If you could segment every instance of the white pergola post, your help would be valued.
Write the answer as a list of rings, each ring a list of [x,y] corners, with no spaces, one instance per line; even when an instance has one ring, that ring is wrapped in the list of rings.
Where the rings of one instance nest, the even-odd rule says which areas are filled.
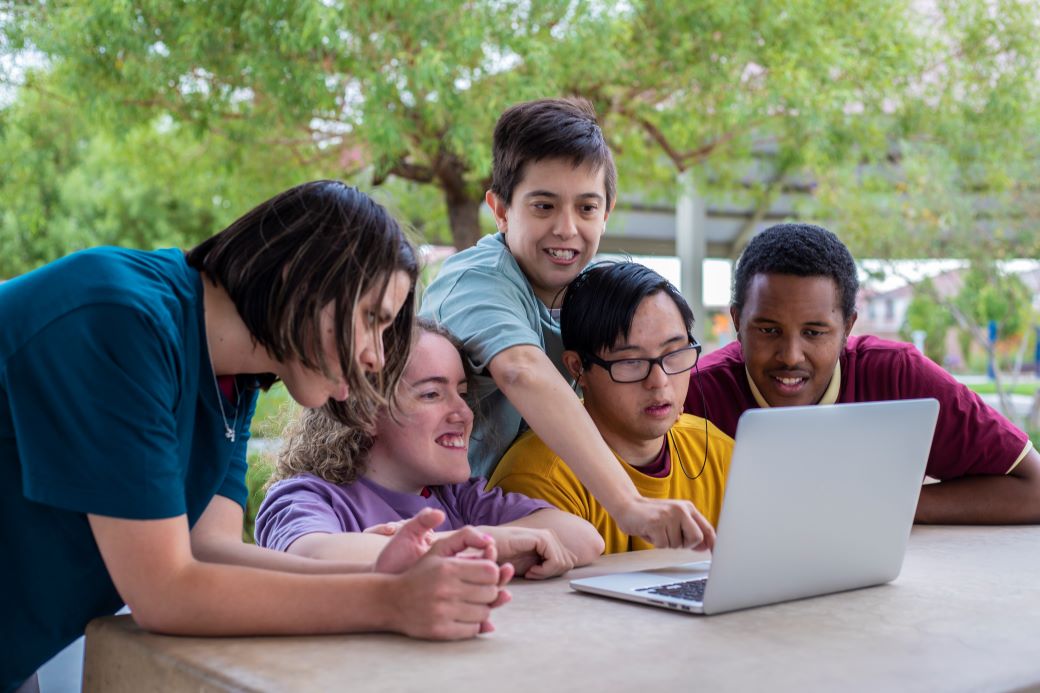
[[[696,320],[693,332],[698,341],[703,341],[704,329],[707,319],[703,298],[703,268],[707,252],[706,228],[707,224],[706,205],[704,199],[697,194],[696,187],[690,171],[686,171],[679,176],[680,194],[676,204],[675,246],[681,269],[681,284],[680,289],[693,311]]]

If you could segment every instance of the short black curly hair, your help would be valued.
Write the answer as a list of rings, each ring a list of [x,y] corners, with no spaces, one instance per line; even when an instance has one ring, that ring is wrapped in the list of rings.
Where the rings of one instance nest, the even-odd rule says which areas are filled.
[[[835,234],[822,227],[804,223],[782,223],[770,227],[755,236],[745,248],[737,262],[733,277],[731,305],[739,311],[743,308],[751,279],[758,274],[783,274],[803,277],[822,276],[833,278],[838,288],[843,317],[847,320],[855,313],[855,303],[859,285],[856,265],[848,249]]]

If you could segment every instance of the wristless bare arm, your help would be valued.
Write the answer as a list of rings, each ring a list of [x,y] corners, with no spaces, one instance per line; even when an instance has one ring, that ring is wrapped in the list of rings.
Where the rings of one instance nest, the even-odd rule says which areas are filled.
[[[659,547],[710,548],[714,542],[714,529],[689,501],[648,499],[641,496],[605,442],[574,392],[545,354],[535,346],[519,345],[502,351],[490,361],[488,368],[497,385],[542,440],[570,466],[585,486],[600,502],[625,533],[641,537]]]
[[[191,531],[191,547],[193,556],[198,560],[211,563],[222,563],[300,573],[355,573],[371,571],[373,562],[385,543],[370,555],[358,553],[357,557],[338,561],[322,560],[264,548],[244,543],[241,539],[243,512],[239,505],[227,498],[216,495]]]
[[[602,553],[604,545],[601,537],[591,525],[583,519],[557,509],[545,508],[536,511],[526,517],[496,526],[478,526],[473,529],[494,538],[499,563],[511,563],[520,576],[539,579],[563,574],[572,568],[590,563]],[[375,532],[314,533],[301,536],[289,547],[289,551],[300,556],[338,561],[374,561],[393,539],[400,539],[400,532],[407,531],[407,524],[391,523],[375,527]],[[429,533],[428,543],[453,535],[455,531]]]
[[[491,609],[510,600],[502,586],[512,574],[489,560],[460,559],[453,556],[470,546],[484,551],[491,544],[475,532],[457,537],[454,544],[440,543],[400,574],[304,574],[273,568],[267,553],[257,549],[239,554],[247,560],[261,554],[266,557],[248,566],[205,562],[195,558],[185,516],[158,520],[132,520],[88,515],[91,527],[112,580],[140,626],[158,632],[192,635],[300,634],[389,630],[423,638],[454,639],[469,637],[491,629],[489,620]],[[305,561],[290,555],[287,560]]]
[[[1033,524],[1040,523],[1040,454],[1033,448],[1009,474],[963,477],[925,485],[922,489],[915,518],[915,522],[938,524]]]
[[[594,527],[582,518],[554,508],[544,508],[518,520],[495,527],[477,527],[495,538],[500,560],[506,560],[514,565],[517,574],[529,579],[541,579],[561,575],[576,567],[590,563],[603,553],[604,541]]]

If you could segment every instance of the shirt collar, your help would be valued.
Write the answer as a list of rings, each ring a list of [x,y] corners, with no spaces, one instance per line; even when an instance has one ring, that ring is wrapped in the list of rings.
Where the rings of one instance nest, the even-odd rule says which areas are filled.
[[[836,403],[839,396],[841,377],[840,361],[836,362],[835,369],[829,384],[818,404],[827,405]],[[745,364],[745,372],[751,392],[758,406],[762,408],[769,408],[770,406],[763,396],[750,375]]]

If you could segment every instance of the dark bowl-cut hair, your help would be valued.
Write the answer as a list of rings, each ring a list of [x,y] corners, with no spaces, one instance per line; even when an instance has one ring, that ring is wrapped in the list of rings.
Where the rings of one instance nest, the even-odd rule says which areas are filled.
[[[778,274],[805,277],[823,276],[833,279],[838,289],[843,318],[847,320],[855,313],[855,301],[859,286],[856,264],[847,248],[834,233],[822,227],[805,223],[782,223],[770,227],[755,236],[740,255],[734,272],[731,305],[739,311],[743,308],[751,279],[757,274]]]
[[[568,285],[561,308],[560,321],[564,349],[576,351],[582,358],[586,368],[585,356],[610,349],[627,338],[636,312],[642,300],[658,293],[665,293],[672,299],[679,311],[689,337],[694,323],[694,316],[690,307],[678,289],[661,275],[644,265],[629,261],[598,263],[587,268]]]
[[[348,411],[362,415],[363,421],[347,414],[347,408],[330,407],[330,412],[349,426],[368,422],[398,381],[407,358],[414,315],[414,290],[419,269],[415,251],[395,219],[366,194],[337,180],[320,180],[297,185],[256,206],[219,233],[187,252],[188,264],[225,289],[254,340],[281,363],[296,357],[304,367],[331,374],[321,346],[321,313],[326,306],[332,304],[339,364],[355,404]],[[404,305],[384,334],[385,367],[381,373],[367,376],[356,362],[354,347],[354,309],[363,295],[374,288],[381,299],[394,272],[404,271],[410,279],[410,289]]]
[[[608,211],[616,197],[617,175],[612,153],[597,122],[595,110],[587,100],[579,98],[563,99],[544,99],[520,103],[509,108],[500,116],[493,133],[493,162],[491,191],[507,205],[511,204],[515,189],[522,181],[528,164],[548,159],[568,159],[575,168],[584,165],[593,170],[604,169],[606,205]]]

